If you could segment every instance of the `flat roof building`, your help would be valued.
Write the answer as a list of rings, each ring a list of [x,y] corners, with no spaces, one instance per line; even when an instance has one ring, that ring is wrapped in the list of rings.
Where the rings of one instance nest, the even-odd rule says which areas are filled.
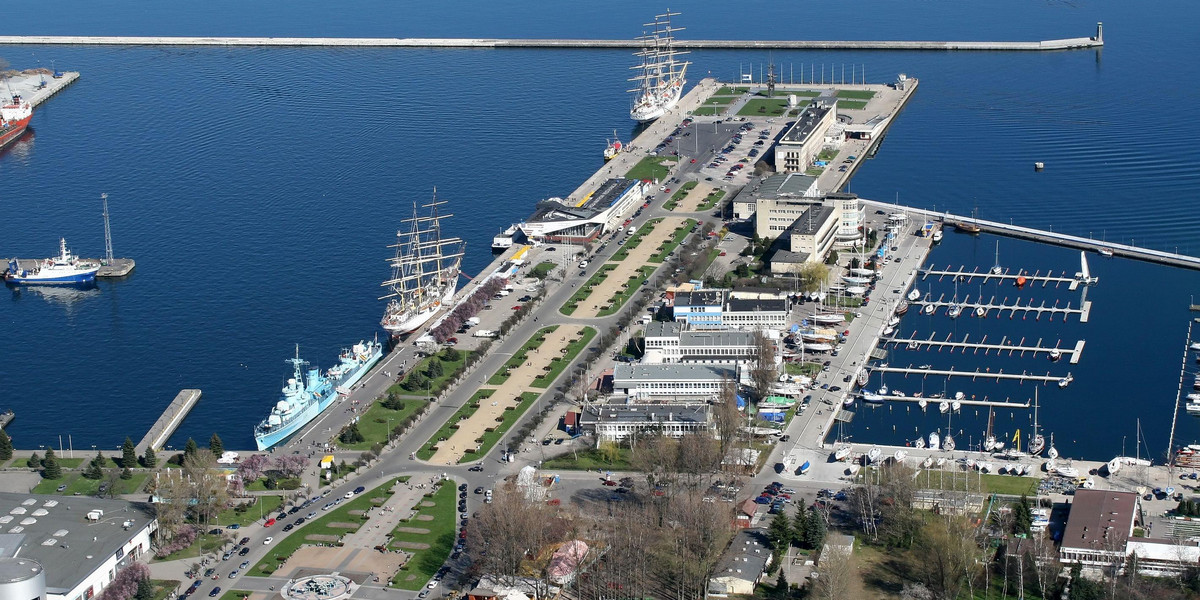
[[[725,380],[737,381],[737,366],[728,364],[618,364],[614,367],[613,384],[613,393],[625,396],[635,401],[668,401],[681,399],[708,400],[718,396]]]
[[[802,111],[792,126],[785,131],[775,148],[775,171],[780,172],[803,172],[811,166],[826,142],[826,134],[836,119],[837,111],[836,107],[837,99],[831,96],[823,95],[813,100],[809,106]]]
[[[756,294],[754,298],[743,298],[731,297],[730,290],[720,289],[687,292],[677,292],[674,299],[673,314],[676,321],[685,323],[687,329],[700,330],[740,329],[745,330],[781,328],[785,326],[788,308],[787,301],[781,298],[769,298]]]
[[[0,492],[0,555],[34,561],[42,566],[46,597],[52,600],[87,600],[98,594],[112,581],[119,570],[137,560],[150,550],[150,537],[158,526],[152,509],[140,503],[80,496],[70,497]]]
[[[712,425],[711,412],[708,405],[695,403],[675,403],[671,404],[608,404],[585,407],[580,418],[582,431],[593,433],[598,444],[609,441],[619,441],[641,433],[658,433],[675,437],[710,429]]]
[[[680,322],[652,322],[645,327],[645,353],[643,359],[644,364],[681,363],[745,363],[753,359],[757,352],[754,335],[752,331],[721,330],[685,331]]]
[[[763,177],[742,188],[732,201],[734,216],[741,219],[750,219],[761,209],[771,217],[770,222],[783,224],[779,231],[785,229],[800,213],[796,212],[789,221],[787,215],[793,203],[801,205],[818,201],[817,178],[799,173],[780,173]],[[761,230],[755,230],[760,237],[777,237],[778,232],[768,236]]]
[[[614,178],[606,181],[593,192],[574,202],[559,198],[550,198],[539,203],[533,215],[519,226],[523,234],[532,240],[585,242],[593,240],[605,231],[612,230],[635,205],[643,203],[649,184],[637,180]]]
[[[822,262],[829,254],[837,240],[838,224],[838,211],[831,207],[817,204],[809,206],[795,222],[787,233],[788,243],[786,250],[777,250],[770,259],[771,272],[775,274],[797,274],[808,262]]]
[[[1086,570],[1111,574],[1122,574],[1130,564],[1136,564],[1139,574],[1151,576],[1175,576],[1200,565],[1200,545],[1195,541],[1179,541],[1163,539],[1133,537],[1134,527],[1139,520],[1140,500],[1136,493],[1107,490],[1081,490],[1075,492],[1060,548],[1060,562],[1071,564],[1078,562]]]

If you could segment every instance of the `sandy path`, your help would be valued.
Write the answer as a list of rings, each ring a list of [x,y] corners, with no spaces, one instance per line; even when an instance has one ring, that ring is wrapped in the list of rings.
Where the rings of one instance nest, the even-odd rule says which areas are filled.
[[[706,183],[698,183],[698,185],[690,191],[679,203],[677,210],[688,212],[698,212],[700,205],[714,189],[712,186]]]
[[[675,229],[685,221],[681,218],[669,217],[657,223],[652,231],[643,238],[636,248],[630,251],[623,261],[605,263],[617,265],[616,269],[609,272],[606,280],[592,290],[591,295],[582,302],[571,316],[579,318],[595,318],[597,314],[617,292],[623,284],[627,283],[629,278],[635,275],[642,266],[658,266],[657,263],[650,263],[649,258],[658,252],[658,248],[671,239]]]
[[[459,423],[459,428],[445,441],[439,443],[437,452],[429,459],[432,464],[456,464],[464,455],[466,450],[476,446],[475,440],[485,433],[486,428],[499,425],[496,419],[502,415],[506,407],[518,405],[520,394],[527,391],[541,392],[545,390],[531,387],[534,381],[554,357],[562,357],[570,341],[580,334],[582,327],[573,325],[560,325],[555,331],[548,334],[541,346],[529,354],[527,362],[512,370],[508,379],[499,386],[483,386],[479,389],[496,389],[491,397],[482,400],[480,408],[469,418]]]

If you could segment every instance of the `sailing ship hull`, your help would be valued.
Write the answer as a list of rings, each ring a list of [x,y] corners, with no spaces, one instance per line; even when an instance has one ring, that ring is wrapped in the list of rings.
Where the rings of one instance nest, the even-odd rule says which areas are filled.
[[[437,313],[440,308],[449,304],[455,292],[455,287],[449,287],[438,301],[394,319],[391,315],[386,315],[382,325],[392,336],[400,336],[414,332],[426,323]]]
[[[677,80],[670,84],[667,91],[660,94],[658,98],[643,99],[631,110],[630,115],[632,119],[640,123],[650,123],[663,116],[678,104],[684,80]]]

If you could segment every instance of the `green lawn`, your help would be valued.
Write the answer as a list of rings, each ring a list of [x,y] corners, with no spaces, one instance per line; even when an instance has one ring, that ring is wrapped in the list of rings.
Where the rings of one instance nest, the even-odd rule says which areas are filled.
[[[700,211],[705,211],[710,210],[716,207],[724,197],[726,193],[724,189],[717,189],[712,192],[699,204],[698,209]]]
[[[847,100],[840,100],[836,103],[839,110],[857,110],[865,108],[867,104],[867,101]]]
[[[404,550],[412,554],[411,559],[400,569],[391,582],[392,587],[414,591],[421,589],[446,561],[456,541],[457,522],[455,507],[455,486],[447,480],[431,495],[422,498],[431,502],[434,506],[419,506],[414,517],[407,521],[401,521],[392,535],[391,547]],[[405,548],[397,542],[408,542],[429,545],[426,549]],[[401,531],[400,527],[426,528],[429,533],[413,533]]]
[[[664,209],[669,210],[673,210],[677,207],[679,202],[693,189],[697,186],[697,182],[693,181],[690,181],[683,184],[678,190],[673,193],[671,197],[664,205]]]
[[[464,419],[468,418],[478,409],[481,402],[494,394],[496,390],[488,389],[480,389],[472,396],[467,403],[462,406],[435,432],[429,438],[425,443],[415,454],[422,460],[429,460],[436,451],[437,443],[449,439],[456,428],[457,423]]]
[[[794,95],[798,97],[814,98],[820,96],[821,92],[817,91],[806,90],[796,91],[784,91],[779,92],[785,95]]]
[[[826,161],[830,161],[834,159],[837,155],[839,151],[832,149],[824,149],[819,152],[817,156],[818,160]]]
[[[496,444],[540,396],[539,392],[523,392],[520,397],[521,399],[516,408],[512,410],[505,410],[502,416],[503,420],[494,430],[483,434],[478,451],[468,449],[458,463],[465,463],[474,461],[486,456]]]
[[[728,86],[722,86],[714,95],[740,95],[748,93],[750,91],[750,87],[742,87],[732,88]]]
[[[972,473],[965,480],[961,475],[956,478],[952,472],[937,470],[928,470],[921,473],[915,482],[922,488],[956,490],[978,490],[981,483],[982,487],[981,492],[987,494],[1001,494],[1017,496],[1024,494],[1032,496],[1037,486],[1038,478],[991,474],[982,474]]]
[[[364,511],[372,507],[381,505],[392,492],[392,486],[397,482],[408,478],[404,477],[390,480],[347,501],[306,523],[283,538],[282,532],[275,534],[277,538],[265,556],[256,564],[248,569],[243,576],[265,576],[274,572],[280,563],[290,557],[298,548],[306,543],[318,543],[312,540],[305,540],[307,536],[322,535],[339,537],[354,530],[337,527],[330,527],[330,523],[350,523],[361,525],[368,520],[362,516],[351,515],[350,511]],[[337,542],[322,541],[321,543],[337,544]],[[320,509],[312,508],[320,514]]]
[[[217,547],[224,543],[228,536],[216,535],[205,533],[198,536],[196,541],[191,546],[182,549],[163,558],[154,558],[153,562],[161,562],[192,558],[200,558],[202,549],[205,553],[211,553]]]
[[[735,96],[713,96],[704,102],[705,105],[727,105],[732,103],[739,97]]]
[[[182,581],[176,580],[150,579],[154,590],[151,600],[164,600],[178,589]]]
[[[540,279],[544,278],[559,265],[552,261],[544,261],[533,267],[530,273],[530,276]]]
[[[664,262],[670,253],[690,234],[692,229],[697,224],[697,220],[689,218],[674,230],[672,238],[668,240],[648,259],[650,263],[660,263]]]
[[[581,287],[577,290],[559,310],[560,313],[569,316],[576,310],[579,304],[588,298],[591,294],[592,290],[606,279],[609,272],[617,268],[618,265],[612,264],[605,264]]]
[[[632,235],[625,239],[625,243],[621,247],[609,260],[612,261],[622,261],[627,257],[630,250],[637,248],[645,236],[650,234],[658,223],[662,222],[664,218],[660,217],[648,221],[642,226]]]
[[[737,114],[739,116],[778,116],[783,114],[788,108],[788,101],[787,97],[777,98],[755,98],[748,101]]]
[[[790,375],[800,375],[813,376],[821,370],[822,366],[816,363],[785,363],[785,372]]]
[[[260,519],[270,518],[282,504],[282,496],[269,495],[271,496],[256,496],[254,503],[249,505],[245,511],[238,512],[231,508],[221,511],[217,516],[213,525],[225,526],[235,523],[244,527]]]
[[[824,168],[818,167],[806,168],[805,175],[813,177],[818,177],[824,172]]]
[[[557,325],[542,328],[534,333],[522,346],[488,381],[488,385],[498,386],[504,383],[509,377],[509,372],[513,369],[518,367],[529,360],[529,353],[538,348],[544,343],[546,336],[558,329]]]
[[[670,170],[679,158],[673,157],[648,156],[641,159],[637,165],[636,165],[626,173],[625,177],[629,179],[645,180],[647,179],[656,181],[665,179]]]
[[[358,419],[358,428],[365,440],[361,442],[350,444],[341,443],[335,439],[335,443],[342,448],[361,451],[369,449],[376,443],[385,442],[388,438],[389,427],[394,428],[410,416],[424,409],[428,404],[428,399],[407,397],[403,399],[404,407],[400,410],[394,410],[384,407],[381,400],[375,401],[367,411]]]
[[[575,338],[568,344],[565,354],[551,361],[550,370],[537,377],[531,385],[533,388],[547,389],[558,376],[590,341],[596,335],[596,330],[585,326],[581,331],[579,338]]]
[[[425,373],[430,363],[435,360],[442,362],[443,374],[437,377],[430,377],[429,390],[437,390],[464,368],[467,353],[463,351],[458,352],[459,360],[451,361],[442,360],[444,355],[440,352],[423,358],[396,384],[390,387],[389,391],[396,391],[401,394],[412,393],[420,393],[424,390],[409,390],[402,386],[413,374],[418,372]]]
[[[64,472],[62,478],[55,480],[48,480],[44,479],[34,488],[33,493],[38,494],[59,494],[67,496],[78,494],[85,496],[93,496],[97,494],[100,486],[106,479],[95,480],[83,478],[81,472]],[[119,480],[117,487],[117,494],[131,494],[140,491],[149,475],[146,471],[134,471],[131,480]],[[62,492],[58,492],[57,488],[62,484],[68,487]]]
[[[619,311],[628,299],[641,290],[644,283],[655,271],[658,267],[651,265],[639,267],[638,274],[630,277],[620,290],[619,289],[597,313],[598,318],[614,314]]]
[[[984,474],[982,478],[985,492],[990,493],[1012,495],[1018,496],[1022,494],[1033,496],[1035,492],[1039,479],[1034,477],[1026,477],[1002,475],[992,475]]]
[[[610,462],[601,450],[592,448],[576,451],[561,456],[548,459],[542,465],[542,470],[610,470],[627,471],[633,469],[629,462],[630,450],[624,447],[616,449],[616,457]]]
[[[862,100],[870,100],[876,95],[876,91],[866,90],[836,90],[836,95],[839,99],[843,98]],[[841,101],[839,100],[839,106],[841,105]]]
[[[696,116],[713,116],[715,115],[724,114],[726,107],[722,106],[719,107],[715,106],[701,106],[693,110],[692,114]]]
[[[220,600],[240,600],[248,596],[253,592],[231,589],[226,591],[221,595]]]

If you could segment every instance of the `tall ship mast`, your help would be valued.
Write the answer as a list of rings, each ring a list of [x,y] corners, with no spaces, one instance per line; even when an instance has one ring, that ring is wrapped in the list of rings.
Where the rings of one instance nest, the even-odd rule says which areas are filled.
[[[655,21],[643,25],[653,29],[637,38],[645,46],[633,55],[640,59],[640,63],[630,68],[641,72],[628,80],[638,82],[638,86],[628,91],[637,95],[630,112],[631,118],[641,123],[648,123],[662,116],[676,105],[680,99],[687,69],[691,62],[676,60],[677,56],[688,52],[675,50],[673,33],[684,29],[671,27],[671,18],[682,13],[668,11],[655,17]]]
[[[460,237],[442,237],[441,220],[454,215],[440,215],[438,207],[448,203],[437,200],[435,187],[432,202],[419,206],[429,214],[422,215],[414,201],[412,218],[402,221],[409,227],[397,231],[397,243],[388,247],[396,248],[395,256],[388,261],[392,269],[390,278],[381,284],[389,292],[379,299],[389,299],[381,324],[393,337],[413,332],[424,324],[439,310],[451,301],[455,292],[465,243]]]

